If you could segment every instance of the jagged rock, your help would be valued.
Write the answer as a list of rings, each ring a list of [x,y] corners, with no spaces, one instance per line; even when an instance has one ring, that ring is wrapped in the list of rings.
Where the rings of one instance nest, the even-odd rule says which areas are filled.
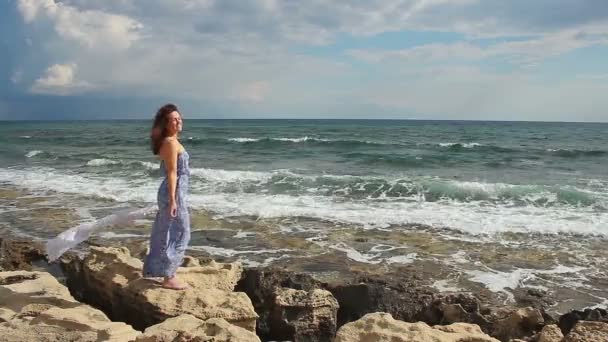
[[[24,270],[28,271],[32,269],[32,263],[39,260],[45,260],[45,255],[43,246],[40,244],[31,240],[15,238],[0,238],[0,269],[7,271],[20,270]]]
[[[428,308],[433,304],[433,296],[437,291],[419,285],[415,278],[405,275],[390,275],[380,278],[376,278],[369,276],[356,276],[354,280],[348,284],[329,285],[327,289],[334,295],[340,306],[338,313],[338,326],[358,319],[367,313],[380,312],[387,312],[397,319],[411,322],[423,320],[427,322]]]
[[[564,336],[562,332],[557,325],[551,324],[553,325],[547,325],[543,327],[537,338],[537,342],[561,342]]]
[[[275,293],[275,297],[274,306],[271,311],[270,334],[269,339],[276,340],[290,340],[298,342],[303,341],[329,341],[333,339],[336,331],[338,303],[329,291],[318,289],[308,291],[283,288],[278,288]]]
[[[579,321],[569,333],[564,337],[563,342],[608,342],[608,323],[601,322],[583,321]]]
[[[64,260],[63,267],[67,277],[68,286],[83,300],[107,313],[112,319],[126,322],[141,330],[161,322],[168,318],[186,314],[190,314],[200,319],[222,318],[231,323],[254,332],[257,315],[249,299],[245,293],[232,292],[236,283],[240,279],[241,267],[239,263],[220,264],[212,261],[203,265],[177,269],[177,274],[181,281],[189,284],[189,289],[181,292],[162,288],[157,280],[141,278],[142,263],[140,260],[132,257],[126,248],[91,247],[90,252],[83,260],[76,258]]]
[[[511,312],[506,318],[497,321],[494,325],[494,329],[491,333],[491,335],[503,341],[507,341],[511,339],[515,339],[530,336],[541,330],[545,322],[543,314],[540,310],[529,307],[527,308],[521,308]]]
[[[449,324],[458,322],[475,324],[480,326],[484,332],[488,332],[492,331],[492,324],[491,317],[488,310],[483,309],[478,299],[469,294],[455,293],[449,293],[447,294],[437,294],[433,296],[432,304],[425,309],[423,313],[419,315],[419,319],[429,324]],[[486,315],[482,314],[483,310]]]
[[[260,342],[260,339],[253,333],[240,327],[235,326],[220,318],[213,318],[206,321],[201,320],[191,315],[181,315],[176,317],[170,318],[159,324],[150,327],[146,329],[143,335],[137,338],[136,342],[167,342],[190,341],[239,342]]]
[[[562,315],[559,319],[558,325],[564,334],[568,334],[573,327],[580,321],[593,321],[604,322],[608,323],[608,312],[603,309],[598,308],[596,309],[586,309],[583,311],[574,310],[566,314]]]
[[[272,268],[266,269],[248,269],[244,270],[242,277],[238,283],[235,290],[245,292],[251,300],[259,317],[257,324],[257,329],[258,335],[267,338],[274,338],[271,330],[273,309],[275,305],[276,291],[279,288],[289,288],[299,290],[309,291],[322,287],[321,283],[313,279],[311,276],[303,274],[297,274]]]
[[[39,341],[132,341],[141,334],[130,326],[123,323],[111,322],[104,313],[87,305],[78,302],[71,296],[69,291],[48,273],[40,272],[14,271],[16,272],[0,272],[0,323],[0,341],[6,342]]]
[[[373,313],[366,315],[358,321],[347,324],[340,328],[336,336],[335,342],[417,342],[421,341],[450,342],[499,342],[499,341],[483,333],[479,327],[475,325],[464,323],[457,323],[445,326],[438,326],[432,327],[423,322],[413,323],[408,323],[396,320],[389,314],[385,313]]]

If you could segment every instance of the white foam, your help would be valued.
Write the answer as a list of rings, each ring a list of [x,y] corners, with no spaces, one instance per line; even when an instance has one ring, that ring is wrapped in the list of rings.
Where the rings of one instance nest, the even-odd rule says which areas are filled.
[[[89,160],[86,164],[87,166],[91,166],[95,167],[99,166],[116,165],[124,165],[137,164],[142,166],[147,169],[154,169],[152,170],[158,169],[159,166],[158,163],[153,163],[145,161],[128,161],[116,159],[111,159],[100,158],[96,159]]]
[[[488,205],[485,201],[465,202],[447,199],[427,202],[412,198],[388,199],[384,198],[344,201],[339,198],[312,194],[304,194],[293,196],[238,192],[230,193],[218,192],[215,187],[220,183],[246,181],[264,182],[278,173],[267,172],[233,171],[194,168],[193,172],[201,174],[209,183],[191,181],[192,191],[189,197],[191,207],[210,211],[219,218],[226,218],[246,215],[262,218],[307,217],[347,224],[359,224],[366,228],[388,228],[392,225],[417,224],[452,228],[475,235],[493,234],[503,232],[542,233],[568,233],[608,235],[608,214],[589,207],[558,205],[548,207],[532,206],[514,206],[509,203]],[[39,191],[51,191],[110,199],[122,202],[155,202],[159,181],[147,178],[128,179],[107,177],[100,175],[72,174],[48,168],[32,168],[25,170],[0,168],[0,181]],[[470,182],[453,183],[454,185],[495,191],[507,185]]]
[[[115,160],[105,159],[92,159],[87,162],[86,165],[91,166],[95,166],[114,165],[119,164],[119,162]]]
[[[474,142],[468,143],[456,143],[450,142],[448,143],[439,143],[438,145],[442,147],[450,147],[460,145],[465,148],[472,148],[482,146],[484,145],[479,143]]]
[[[255,232],[239,231],[231,238],[239,239],[242,238],[252,237],[250,236],[255,236],[256,234]]]
[[[290,252],[290,249],[269,249],[247,250],[238,250],[226,248],[209,246],[190,246],[189,248],[192,250],[204,251],[211,255],[227,257],[230,257],[238,255],[247,254],[259,255],[260,254],[274,254]]]
[[[31,138],[31,136],[25,135],[21,136],[20,137],[20,138],[29,139]]]
[[[37,150],[33,150],[28,152],[24,155],[26,156],[24,157],[31,158],[42,153],[43,153],[43,151]]]
[[[459,287],[451,285],[449,280],[439,280],[434,282],[431,286],[437,289],[438,291],[443,292],[460,292],[461,290]]]
[[[324,141],[326,140],[314,138],[306,136],[302,137],[296,138],[282,138],[284,137],[278,138],[273,138],[271,139],[277,141],[292,142],[297,143],[309,141],[309,140],[314,141]]]
[[[407,264],[411,263],[415,261],[417,257],[417,253],[409,253],[411,254],[395,256],[385,259],[386,262],[390,264],[397,263],[403,264]]]
[[[381,263],[382,259],[372,260],[377,258],[382,254],[378,253],[370,254],[365,253],[361,253],[349,246],[344,243],[339,243],[334,245],[328,246],[331,248],[340,251],[345,252],[347,257],[352,260],[364,263],[372,264],[376,264]]]
[[[238,137],[236,138],[231,138],[227,139],[230,141],[237,142],[245,143],[243,142],[256,142],[260,140],[261,139],[252,138]]]
[[[208,181],[221,184],[224,183],[252,181],[259,182],[264,182],[269,180],[273,175],[273,173],[269,172],[246,171],[214,169],[202,168],[190,168],[191,175],[205,179]]]
[[[587,268],[579,267],[570,267],[559,265],[557,267],[547,270],[523,269],[516,269],[510,272],[503,272],[490,269],[488,271],[474,270],[465,271],[470,277],[470,281],[481,283],[492,292],[501,292],[507,294],[508,300],[513,301],[514,299],[512,293],[508,290],[512,290],[520,287],[527,286],[526,282],[537,279],[537,275],[543,275],[571,274],[580,279],[587,279],[578,273]]]

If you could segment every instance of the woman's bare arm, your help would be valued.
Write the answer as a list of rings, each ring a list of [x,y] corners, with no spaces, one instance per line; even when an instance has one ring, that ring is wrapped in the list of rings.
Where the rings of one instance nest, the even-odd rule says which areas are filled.
[[[164,160],[165,164],[165,168],[167,173],[167,181],[169,193],[169,204],[170,212],[171,216],[176,217],[176,212],[177,204],[176,197],[177,175],[177,161],[179,150],[179,143],[174,139],[166,139],[161,147],[160,152],[160,157]]]

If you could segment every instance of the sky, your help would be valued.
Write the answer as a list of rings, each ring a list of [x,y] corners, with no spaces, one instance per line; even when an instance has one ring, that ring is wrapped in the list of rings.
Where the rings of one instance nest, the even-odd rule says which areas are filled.
[[[608,0],[259,0],[0,0],[0,100],[0,120],[33,119],[93,119],[148,118],[165,102],[176,102],[185,118],[357,118],[481,120],[608,121]]]

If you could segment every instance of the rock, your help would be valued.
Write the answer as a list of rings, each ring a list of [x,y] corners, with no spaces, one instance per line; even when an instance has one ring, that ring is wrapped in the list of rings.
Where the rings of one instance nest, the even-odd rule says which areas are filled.
[[[540,310],[529,307],[527,308],[521,308],[511,312],[505,319],[497,320],[494,326],[494,330],[489,334],[503,341],[507,341],[513,339],[521,338],[533,335],[543,327],[545,321],[543,314]]]
[[[275,340],[308,341],[329,341],[334,338],[336,331],[338,303],[329,291],[318,289],[308,291],[283,288],[278,288],[276,291],[275,304],[271,311],[270,334],[269,339]]]
[[[199,260],[196,259],[196,258],[189,256],[185,256],[184,258],[181,266],[184,267],[197,267],[201,266]]]
[[[104,313],[87,305],[77,302],[70,294],[67,288],[62,285],[50,274],[43,272],[14,271],[16,272],[0,272],[0,323],[0,341],[124,341],[133,341],[141,334],[130,326],[123,323],[111,322]]]
[[[347,324],[340,328],[336,336],[335,342],[411,342],[426,341],[449,342],[499,342],[499,341],[483,333],[478,326],[465,323],[457,323],[445,326],[438,326],[432,327],[423,322],[413,323],[408,323],[396,320],[389,314],[385,313],[372,313],[366,315],[358,321]]]
[[[404,274],[399,276],[390,275],[380,278],[368,276],[356,276],[352,282],[347,284],[330,285],[326,288],[334,295],[340,306],[338,313],[338,326],[357,320],[368,313],[379,312],[389,313],[397,319],[410,322],[419,321],[427,321],[428,309],[433,303],[434,290],[420,286],[415,278]]]
[[[603,322],[583,321],[579,321],[569,333],[564,337],[563,342],[608,342],[608,323]]]
[[[604,322],[608,323],[608,313],[606,310],[597,308],[598,309],[586,309],[583,311],[574,310],[568,313],[561,316],[558,324],[561,330],[564,334],[568,334],[573,327],[580,321],[595,321]]]
[[[492,323],[488,311],[485,317],[482,313],[482,306],[478,299],[471,295],[459,293],[449,293],[447,294],[437,294],[433,296],[432,304],[419,316],[419,319],[429,324],[448,324],[460,322],[480,325],[483,331],[488,332],[492,330]]]
[[[272,268],[266,269],[245,269],[241,278],[237,284],[235,290],[245,292],[251,300],[255,309],[259,316],[257,327],[257,333],[264,338],[273,339],[271,328],[272,323],[272,313],[275,306],[276,290],[279,288],[289,288],[299,290],[310,291],[321,287],[323,285],[310,276],[303,274],[297,274]]]
[[[203,265],[178,269],[177,276],[190,287],[183,292],[161,288],[159,281],[141,278],[143,263],[138,259],[132,257],[126,248],[90,247],[90,253],[82,260],[73,257],[63,260],[63,267],[69,288],[86,302],[103,310],[114,320],[126,322],[141,330],[181,314],[190,314],[202,320],[214,318],[222,318],[233,324],[254,332],[257,317],[250,300],[245,293],[232,292],[236,283],[240,279],[241,267],[239,263],[220,264],[212,261]]]
[[[561,342],[564,336],[562,332],[557,325],[552,324],[552,325],[545,325],[539,334],[537,340],[537,342]]]
[[[260,342],[260,339],[253,333],[240,327],[235,326],[220,318],[213,318],[206,321],[201,320],[191,315],[184,314],[176,317],[170,318],[159,324],[150,327],[146,329],[143,335],[137,338],[136,342],[162,342],[185,341],[243,342]]]
[[[42,245],[29,239],[9,238],[0,238],[0,268],[6,271],[21,270],[26,270],[28,271],[32,269],[32,263],[39,260],[45,260],[45,256],[44,249]]]

